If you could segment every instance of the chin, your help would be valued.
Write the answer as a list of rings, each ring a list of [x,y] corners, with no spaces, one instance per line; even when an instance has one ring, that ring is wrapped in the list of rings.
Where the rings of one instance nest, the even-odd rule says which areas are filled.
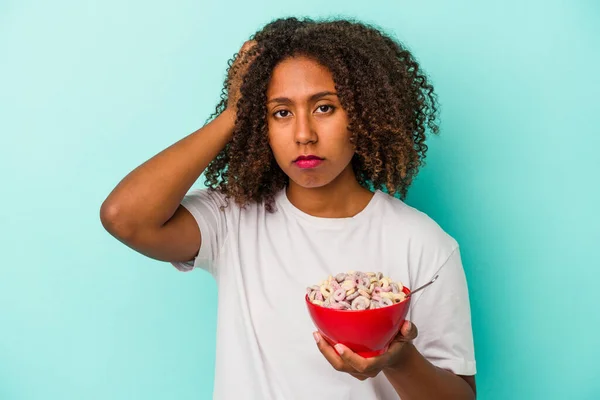
[[[308,189],[324,187],[333,181],[333,179],[328,179],[322,176],[311,176],[307,174],[304,176],[293,178],[288,175],[289,179],[293,181],[297,185],[304,188]]]

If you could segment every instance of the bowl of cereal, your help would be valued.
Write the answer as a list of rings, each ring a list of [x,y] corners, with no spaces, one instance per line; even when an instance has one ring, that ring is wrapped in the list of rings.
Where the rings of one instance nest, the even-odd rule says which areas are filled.
[[[393,281],[379,272],[348,271],[334,276],[330,275],[327,279],[307,288],[305,300],[311,319],[325,340],[332,346],[338,343],[343,344],[359,355],[366,358],[377,356],[386,352],[389,346],[398,333],[408,312],[410,302],[409,289],[404,287],[402,283]]]

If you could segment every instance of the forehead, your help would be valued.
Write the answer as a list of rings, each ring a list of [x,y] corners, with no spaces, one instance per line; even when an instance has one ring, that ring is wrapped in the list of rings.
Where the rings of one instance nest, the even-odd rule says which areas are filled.
[[[334,91],[335,87],[332,74],[329,69],[312,59],[302,56],[298,56],[282,60],[274,69],[267,90],[267,98],[283,96],[291,98],[295,97],[300,98],[311,95],[316,92],[325,90]]]

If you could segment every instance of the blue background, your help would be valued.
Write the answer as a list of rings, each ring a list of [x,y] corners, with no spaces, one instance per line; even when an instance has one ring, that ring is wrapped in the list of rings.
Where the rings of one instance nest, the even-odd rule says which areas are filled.
[[[157,1],[0,1],[0,170],[2,181],[0,203],[0,399],[211,399],[215,349],[216,287],[208,272],[180,273],[166,263],[149,259],[124,246],[103,230],[99,217],[100,205],[110,191],[130,170],[202,125],[217,103],[228,60],[251,34],[273,18],[292,15],[353,17],[375,24],[406,43],[432,79],[440,98],[442,135],[429,141],[428,161],[406,201],[429,214],[460,243],[471,296],[480,399],[600,399],[600,352],[599,271],[600,133],[598,126],[600,81],[600,7],[596,1],[377,1],[359,2],[306,0],[302,2],[233,1],[205,3],[185,0]]]

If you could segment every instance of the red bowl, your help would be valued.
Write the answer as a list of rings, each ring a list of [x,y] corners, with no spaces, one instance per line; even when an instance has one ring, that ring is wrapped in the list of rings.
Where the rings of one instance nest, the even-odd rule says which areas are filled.
[[[376,309],[358,310],[340,310],[323,307],[312,303],[306,294],[305,299],[312,320],[324,339],[332,346],[340,342],[359,355],[366,358],[377,356],[386,352],[389,346],[398,333],[405,320],[409,307],[411,296],[402,302]],[[411,291],[404,286],[403,292],[408,295]]]

